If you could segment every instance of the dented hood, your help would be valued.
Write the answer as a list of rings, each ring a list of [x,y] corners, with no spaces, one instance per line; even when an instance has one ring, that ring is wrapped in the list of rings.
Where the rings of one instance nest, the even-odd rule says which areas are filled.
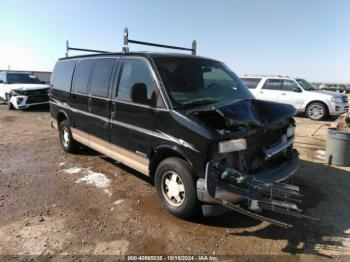
[[[202,108],[191,112],[199,117],[203,121],[218,128],[222,128],[242,125],[246,126],[269,127],[291,118],[296,114],[296,109],[290,105],[254,99],[245,99],[219,105],[215,105],[209,108]],[[213,121],[218,121],[217,123],[213,123]]]

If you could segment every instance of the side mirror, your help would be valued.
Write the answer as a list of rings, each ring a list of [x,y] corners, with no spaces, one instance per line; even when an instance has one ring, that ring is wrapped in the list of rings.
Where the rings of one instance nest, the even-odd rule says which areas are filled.
[[[296,92],[301,93],[302,91],[300,88],[296,87],[295,87],[293,91]]]
[[[144,104],[148,105],[149,104],[149,100],[147,98],[147,86],[143,83],[135,83],[131,88],[131,98],[132,102],[138,103],[140,104]]]

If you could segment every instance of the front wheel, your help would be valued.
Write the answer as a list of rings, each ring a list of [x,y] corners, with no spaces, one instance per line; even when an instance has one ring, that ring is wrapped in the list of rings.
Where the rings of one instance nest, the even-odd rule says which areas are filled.
[[[160,163],[156,171],[155,178],[155,184],[158,195],[164,208],[165,208],[172,214],[178,217],[185,218],[189,218],[198,214],[199,210],[199,203],[197,198],[195,180],[191,172],[189,164],[185,161],[178,158],[172,157],[164,160]]]
[[[327,113],[327,111],[325,105],[319,102],[314,102],[309,105],[306,110],[307,117],[313,120],[319,121],[324,119],[326,117]]]

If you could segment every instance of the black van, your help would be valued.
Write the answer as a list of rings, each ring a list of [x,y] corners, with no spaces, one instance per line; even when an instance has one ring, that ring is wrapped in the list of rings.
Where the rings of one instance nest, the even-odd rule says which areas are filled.
[[[289,225],[263,217],[257,213],[264,209],[301,216],[292,199],[300,197],[298,187],[280,182],[294,174],[298,167],[298,156],[293,147],[295,125],[293,118],[296,112],[292,106],[276,103],[256,100],[239,78],[224,64],[215,60],[193,55],[162,53],[106,53],[62,58],[58,60],[53,71],[50,101],[52,125],[58,128],[60,141],[65,152],[77,152],[80,143],[104,154],[154,179],[156,188],[163,206],[173,214],[180,217],[190,217],[197,214],[201,205],[204,211],[217,203],[239,212],[283,226]]]

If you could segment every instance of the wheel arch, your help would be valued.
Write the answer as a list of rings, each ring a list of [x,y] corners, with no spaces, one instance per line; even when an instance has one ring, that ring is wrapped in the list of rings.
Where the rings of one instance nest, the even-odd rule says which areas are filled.
[[[329,108],[326,102],[325,102],[321,100],[311,100],[313,101],[309,101],[305,107],[305,113],[306,113],[309,106],[313,103],[320,103],[324,105],[326,109],[326,114],[329,115]]]
[[[62,110],[59,110],[57,114],[57,122],[58,126],[59,126],[61,122],[67,119],[68,121],[69,119],[69,118],[67,114],[67,113]]]
[[[170,145],[160,145],[153,149],[151,154],[149,168],[149,173],[151,178],[153,179],[155,175],[156,170],[159,164],[165,159],[171,157],[177,157],[184,160],[193,168],[193,165],[191,160],[187,153],[179,147]]]

